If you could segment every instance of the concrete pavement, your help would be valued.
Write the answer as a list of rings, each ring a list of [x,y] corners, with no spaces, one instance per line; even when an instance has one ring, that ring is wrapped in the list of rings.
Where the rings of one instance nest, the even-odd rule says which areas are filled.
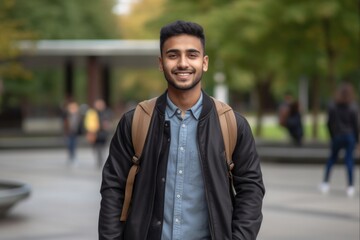
[[[99,190],[101,178],[100,172],[97,168],[91,149],[82,147],[78,152],[78,165],[73,168],[67,164],[66,153],[65,149],[50,149],[4,150],[0,151],[0,179],[13,180],[25,182],[31,185],[32,192],[29,198],[21,202],[12,209],[6,218],[0,220],[0,240],[97,240],[97,225],[100,197]],[[317,190],[317,186],[321,179],[323,172],[323,165],[313,164],[291,164],[268,162],[264,162],[262,166],[267,191],[263,207],[264,219],[258,239],[263,240],[302,240],[306,239],[323,240],[356,240],[360,239],[359,226],[360,220],[359,205],[359,166],[356,167],[356,188],[357,192],[355,198],[347,198],[345,192],[345,173],[343,165],[336,165],[332,174],[332,189],[328,195],[322,195]]]

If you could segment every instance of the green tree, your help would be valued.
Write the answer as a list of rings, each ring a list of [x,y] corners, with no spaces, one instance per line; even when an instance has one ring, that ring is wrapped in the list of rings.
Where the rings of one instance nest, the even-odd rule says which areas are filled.
[[[121,28],[117,27],[115,15],[112,13],[112,9],[115,3],[115,0],[78,0],[72,1],[54,0],[50,1],[46,0],[29,1],[25,0],[17,0],[11,14],[14,19],[18,19],[23,21],[25,30],[26,28],[36,33],[39,39],[106,39],[119,37]]]
[[[356,84],[356,76],[354,73],[360,71],[358,59],[359,53],[359,13],[355,1],[347,0],[342,1],[336,0],[330,1],[278,1],[277,3],[282,5],[286,3],[286,12],[280,10],[273,12],[278,16],[282,16],[279,23],[279,27],[286,29],[287,37],[280,42],[287,43],[284,53],[286,57],[285,66],[287,76],[298,78],[304,74],[310,81],[311,91],[311,107],[313,115],[312,137],[317,138],[318,134],[318,116],[321,107],[321,103],[332,95],[338,82],[345,79]]]
[[[211,58],[212,70],[225,72],[232,92],[237,93],[244,90],[255,91],[258,103],[257,112],[258,122],[256,136],[261,134],[261,121],[266,105],[275,97],[281,94],[288,88],[296,89],[300,77],[305,76],[311,80],[310,84],[314,90],[312,108],[316,115],[320,107],[321,97],[328,97],[336,83],[351,73],[358,71],[357,54],[359,40],[358,29],[359,17],[358,8],[355,1],[349,0],[321,0],[317,1],[305,0],[278,0],[256,1],[245,0],[239,1],[216,1],[212,0],[192,1],[178,1],[168,0],[165,6],[165,14],[152,23],[158,26],[176,19],[194,20],[205,26],[208,38],[208,45],[207,50]],[[352,81],[357,81],[353,76]]]

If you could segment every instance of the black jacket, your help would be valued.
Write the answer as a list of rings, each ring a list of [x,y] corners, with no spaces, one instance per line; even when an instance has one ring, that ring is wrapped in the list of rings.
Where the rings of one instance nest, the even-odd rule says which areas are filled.
[[[131,160],[134,153],[131,141],[131,124],[134,110],[125,113],[119,123],[115,134],[111,142],[109,156],[103,169],[103,177],[101,189],[102,199],[99,220],[99,240],[115,239],[134,240],[156,240],[161,238],[163,212],[167,162],[170,143],[170,124],[165,119],[166,93],[158,98],[154,111],[147,138],[140,161],[140,169],[136,177],[129,216],[125,224],[119,220],[124,198],[124,192],[127,175],[132,164]],[[197,135],[210,220],[210,232],[213,240],[221,240],[240,239],[247,240],[256,239],[262,220],[262,203],[265,190],[263,184],[259,158],[255,147],[255,143],[248,122],[236,112],[238,131],[237,145],[233,154],[234,169],[232,170],[234,186],[237,192],[236,196],[232,196],[229,186],[229,181],[223,140],[216,110],[213,100],[203,92],[203,107],[198,124]]]
[[[331,138],[342,135],[347,134],[354,134],[357,143],[359,141],[359,131],[360,133],[359,124],[359,118],[358,120],[359,113],[356,105],[352,104],[338,103],[331,103],[328,109],[328,116],[327,125]]]

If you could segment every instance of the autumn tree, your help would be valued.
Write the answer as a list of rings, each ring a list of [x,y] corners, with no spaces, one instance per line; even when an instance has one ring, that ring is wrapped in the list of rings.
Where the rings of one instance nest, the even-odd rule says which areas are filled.
[[[0,2],[0,65],[0,113],[3,108],[4,103],[3,96],[6,92],[5,84],[4,79],[9,79],[20,78],[26,80],[30,79],[31,75],[29,71],[26,71],[16,60],[17,55],[18,57],[19,52],[16,46],[15,42],[22,39],[29,39],[34,36],[31,32],[23,29],[23,24],[21,21],[9,18],[9,12],[13,9],[15,4],[15,0],[4,0]]]

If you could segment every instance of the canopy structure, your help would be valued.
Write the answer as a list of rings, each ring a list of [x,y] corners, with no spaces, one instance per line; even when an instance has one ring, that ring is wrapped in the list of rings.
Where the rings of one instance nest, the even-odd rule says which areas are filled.
[[[19,46],[21,53],[19,59],[25,67],[32,68],[62,68],[65,73],[65,95],[68,97],[73,96],[74,68],[81,66],[85,66],[87,70],[87,102],[91,105],[96,98],[104,98],[108,103],[109,97],[109,80],[112,68],[157,68],[157,58],[159,55],[159,41],[155,40],[40,40],[38,41],[20,41]]]

